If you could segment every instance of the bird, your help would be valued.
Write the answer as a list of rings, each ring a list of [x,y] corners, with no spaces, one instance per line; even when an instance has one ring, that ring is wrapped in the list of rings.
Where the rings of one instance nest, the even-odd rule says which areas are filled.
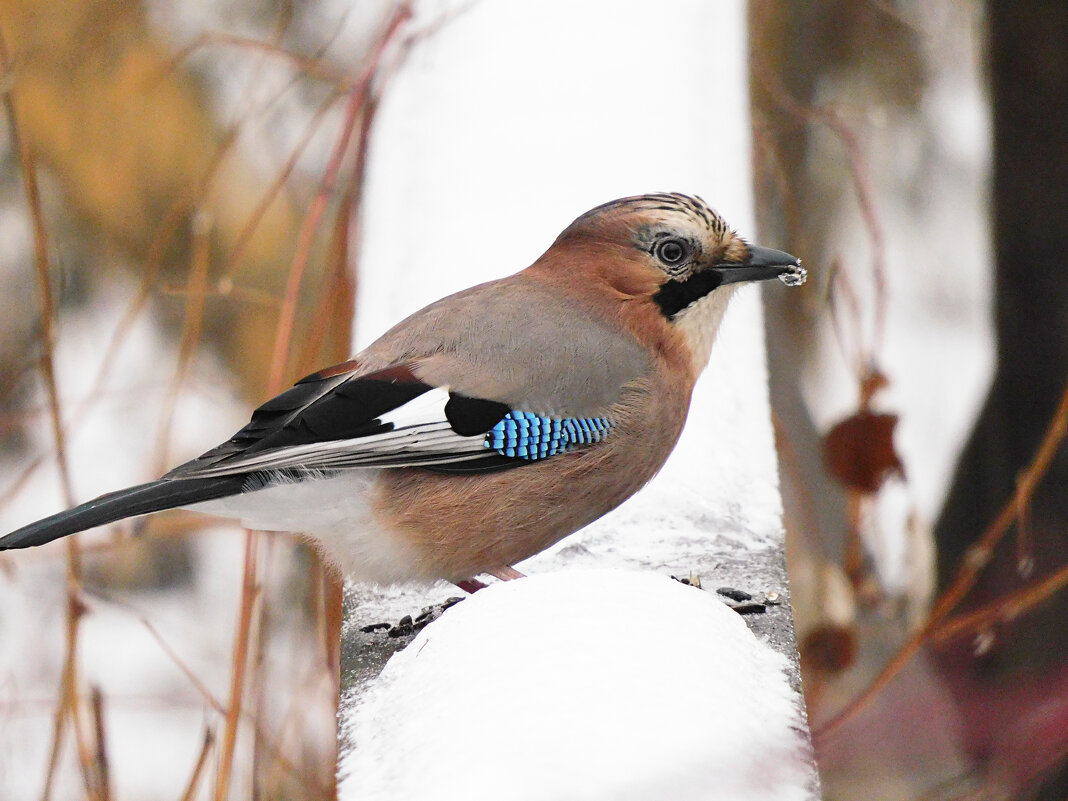
[[[807,271],[788,253],[747,243],[701,198],[677,193],[656,193],[613,200],[578,216],[534,263],[517,273],[446,296],[401,321],[349,361],[315,372],[261,405],[230,439],[151,482],[106,494],[0,537],[0,551],[30,547],[119,520],[177,507],[236,518],[252,529],[293,532],[311,541],[331,564],[352,580],[386,584],[443,579],[463,585],[479,575],[520,576],[513,566],[608,513],[646,484],[664,464],[682,432],[696,380],[704,368],[729,301],[741,284],[778,278],[788,286],[803,283]]]

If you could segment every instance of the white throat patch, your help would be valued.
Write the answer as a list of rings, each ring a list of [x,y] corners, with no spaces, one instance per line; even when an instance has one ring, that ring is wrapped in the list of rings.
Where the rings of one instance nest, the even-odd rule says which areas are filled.
[[[731,284],[719,287],[704,297],[696,301],[678,313],[673,324],[682,332],[691,351],[692,362],[697,373],[701,372],[707,364],[714,341],[730,300],[741,284]]]

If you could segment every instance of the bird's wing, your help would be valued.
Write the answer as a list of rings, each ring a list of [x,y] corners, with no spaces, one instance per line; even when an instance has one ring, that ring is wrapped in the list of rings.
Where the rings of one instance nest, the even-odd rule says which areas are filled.
[[[604,439],[612,425],[611,409],[628,383],[647,369],[647,359],[636,343],[518,274],[450,296],[409,317],[351,361],[309,376],[256,410],[249,424],[220,446],[167,474],[166,478],[214,477],[263,471],[327,472],[358,467],[421,467],[450,472],[477,472],[515,467]]]
[[[424,467],[449,472],[480,472],[515,467],[603,439],[612,424],[608,417],[549,417],[514,409],[499,401],[469,397],[419,380],[411,365],[397,365],[373,373],[359,374],[357,363],[352,362],[311,375],[255,410],[250,423],[223,444],[166,474],[165,479],[208,478],[274,471],[291,471],[301,474],[365,467]]]
[[[521,465],[597,438],[599,422],[545,427],[544,433],[531,437],[531,423],[502,403],[466,397],[420,381],[408,366],[404,365],[357,376],[358,364],[351,362],[311,375],[258,408],[247,425],[226,442],[154,482],[110,493],[0,537],[0,550],[29,547],[124,518],[241,494],[253,486],[262,485],[265,474],[283,471],[298,476],[358,467],[423,466],[454,472],[485,471]]]

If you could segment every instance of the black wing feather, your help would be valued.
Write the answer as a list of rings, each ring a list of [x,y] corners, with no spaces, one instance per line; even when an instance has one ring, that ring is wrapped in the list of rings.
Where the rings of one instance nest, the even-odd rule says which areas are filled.
[[[410,365],[404,364],[354,377],[356,362],[348,362],[302,379],[291,388],[264,403],[253,412],[250,422],[226,442],[168,473],[165,478],[192,477],[229,469],[239,473],[244,459],[277,451],[281,456],[287,449],[319,443],[353,440],[393,431],[395,425],[380,418],[435,388],[419,379]],[[500,402],[452,394],[445,407],[446,421],[455,433],[464,437],[476,436],[489,430],[507,414],[509,406]],[[406,451],[402,460],[411,466],[425,462],[428,469],[468,473],[504,469],[529,463],[525,460],[491,453],[485,455],[457,454],[457,467],[453,471],[442,453],[424,456]],[[386,465],[397,462],[387,454],[380,460],[364,463]],[[285,469],[299,469],[290,459]]]
[[[309,375],[287,390],[265,402],[253,412],[250,422],[227,441],[169,472],[166,477],[173,478],[196,475],[199,470],[255,453],[297,445],[365,436],[390,429],[376,420],[380,415],[433,388],[416,378],[409,365],[400,365],[356,378],[351,378],[357,362],[347,362],[342,365]]]
[[[447,419],[454,431],[463,436],[472,436],[486,433],[505,417],[510,410],[508,405],[500,402],[470,397],[452,392],[444,410]]]

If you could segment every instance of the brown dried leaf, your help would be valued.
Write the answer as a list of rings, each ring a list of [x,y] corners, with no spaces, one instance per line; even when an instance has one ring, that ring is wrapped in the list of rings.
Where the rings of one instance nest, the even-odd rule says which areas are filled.
[[[835,425],[824,438],[824,449],[827,466],[833,475],[847,487],[866,493],[875,493],[893,473],[904,477],[904,467],[893,445],[893,432],[898,420],[897,415],[859,411]]]
[[[857,651],[857,634],[850,628],[828,623],[817,627],[811,631],[802,639],[799,650],[804,673],[811,673],[816,671],[824,675],[834,675],[852,666],[856,659]]]

